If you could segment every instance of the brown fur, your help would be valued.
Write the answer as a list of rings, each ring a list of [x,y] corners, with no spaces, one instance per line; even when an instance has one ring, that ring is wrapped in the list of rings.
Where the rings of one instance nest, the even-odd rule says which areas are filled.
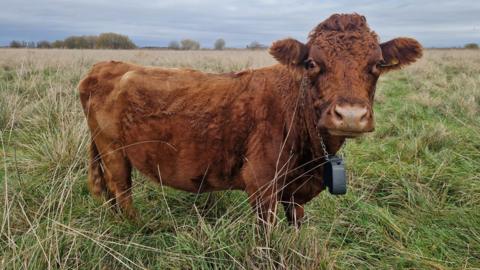
[[[275,42],[269,52],[282,64],[233,74],[208,74],[193,70],[146,67],[111,61],[96,64],[79,85],[80,97],[92,136],[89,176],[90,191],[97,195],[104,192],[129,215],[134,216],[131,195],[131,167],[135,168],[158,183],[191,192],[205,192],[230,189],[246,190],[251,202],[263,220],[271,221],[278,201],[282,202],[290,222],[298,223],[303,217],[303,206],[324,189],[321,152],[319,153],[319,139],[314,129],[319,129],[330,153],[336,153],[345,140],[345,136],[334,136],[324,119],[332,102],[361,102],[372,106],[374,88],[378,75],[370,76],[370,62],[376,63],[383,55],[375,34],[369,31],[364,17],[355,15],[334,15],[313,30],[306,45],[292,39]],[[400,59],[404,56],[403,42],[395,42],[382,47],[392,55]],[[299,88],[304,75],[310,82],[303,101]],[[409,63],[416,58],[415,50],[409,49],[400,65]],[[312,67],[305,68],[304,63],[308,58],[318,63]]]

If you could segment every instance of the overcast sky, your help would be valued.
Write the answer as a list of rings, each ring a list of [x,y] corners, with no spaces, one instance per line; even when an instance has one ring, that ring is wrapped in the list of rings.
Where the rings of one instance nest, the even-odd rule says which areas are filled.
[[[425,47],[461,46],[470,42],[480,43],[480,0],[404,0],[373,0],[319,1],[251,0],[234,1],[230,0],[152,0],[148,1],[98,0],[0,0],[0,45],[6,45],[12,40],[23,40],[30,41],[63,39],[71,35],[88,35],[106,32],[115,32],[129,35],[138,46],[166,46],[170,41],[188,38],[199,40],[203,47],[212,47],[213,42],[220,37],[225,39],[228,47],[244,47],[252,41],[257,41],[269,45],[272,41],[286,37],[293,37],[305,42],[307,34],[314,26],[334,13],[345,13],[356,12],[366,16],[369,24],[380,36],[383,41],[399,36],[416,37]]]

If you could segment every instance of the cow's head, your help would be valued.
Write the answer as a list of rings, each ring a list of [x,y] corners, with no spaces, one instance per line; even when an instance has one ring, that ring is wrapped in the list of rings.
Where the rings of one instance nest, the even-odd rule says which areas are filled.
[[[282,64],[309,78],[310,85],[308,89],[318,120],[318,126],[327,130],[331,135],[354,137],[363,133],[373,131],[374,127],[373,112],[372,108],[376,85],[379,76],[388,71],[398,69],[415,61],[422,56],[422,47],[416,40],[409,38],[397,38],[384,43],[379,43],[377,35],[369,29],[365,17],[357,14],[335,14],[320,24],[311,31],[306,45],[294,39],[286,39],[274,42],[270,49],[270,53]]]

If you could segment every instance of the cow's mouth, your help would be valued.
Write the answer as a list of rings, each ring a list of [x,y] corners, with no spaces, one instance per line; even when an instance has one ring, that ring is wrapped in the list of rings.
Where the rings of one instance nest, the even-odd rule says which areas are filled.
[[[365,133],[366,132],[358,132],[346,131],[330,129],[328,130],[329,134],[330,134],[334,136],[340,136],[350,138],[354,138],[359,137]]]

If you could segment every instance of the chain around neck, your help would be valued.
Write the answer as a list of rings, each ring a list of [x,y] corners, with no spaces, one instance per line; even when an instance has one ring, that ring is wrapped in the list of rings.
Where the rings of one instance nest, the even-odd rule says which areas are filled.
[[[320,142],[320,145],[322,149],[324,158],[328,161],[329,159],[329,155],[326,146],[317,126],[315,119],[311,120],[312,119],[307,119],[305,117],[305,111],[310,110],[314,110],[313,106],[310,108],[306,108],[306,104],[310,104],[309,101],[306,101],[307,93],[309,87],[310,81],[306,74],[302,78],[300,85],[300,95],[301,107],[304,111],[304,117],[310,138],[313,144],[312,135],[317,135]],[[315,129],[316,133],[317,134],[310,134],[311,132],[311,124],[313,124],[313,129]],[[309,120],[310,120],[314,123],[309,123]],[[314,146],[314,152],[316,151]]]

